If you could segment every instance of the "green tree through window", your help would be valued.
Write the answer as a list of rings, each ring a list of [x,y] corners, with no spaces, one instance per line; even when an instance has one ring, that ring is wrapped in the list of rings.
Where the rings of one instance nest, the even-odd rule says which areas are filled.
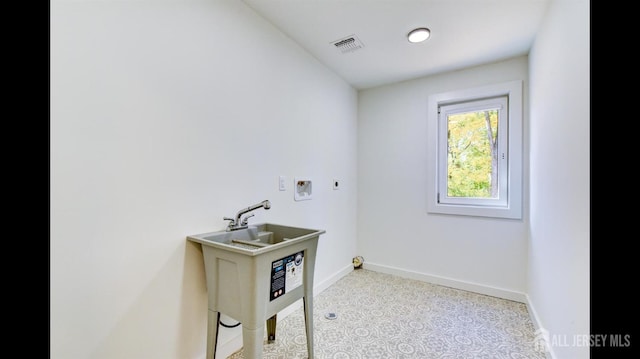
[[[497,174],[498,160],[497,150],[498,130],[498,110],[475,111],[449,115],[447,119],[448,155],[447,177],[448,176],[447,191],[448,197],[461,197],[494,198],[498,195],[498,178]]]

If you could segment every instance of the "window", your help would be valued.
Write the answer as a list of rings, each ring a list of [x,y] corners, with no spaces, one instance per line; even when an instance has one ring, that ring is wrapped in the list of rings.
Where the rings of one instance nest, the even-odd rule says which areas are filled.
[[[429,172],[428,212],[450,214],[520,219],[522,214],[522,81],[515,81],[478,88],[433,95],[429,97],[429,158],[431,165]]]

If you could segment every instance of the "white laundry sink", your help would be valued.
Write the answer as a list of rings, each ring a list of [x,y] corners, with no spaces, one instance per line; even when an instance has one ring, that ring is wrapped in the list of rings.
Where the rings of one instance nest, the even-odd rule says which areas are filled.
[[[305,312],[305,327],[307,339],[308,358],[313,359],[313,283],[315,260],[318,238],[326,231],[320,230],[288,226],[270,223],[263,223],[236,230],[211,232],[187,236],[188,241],[200,243],[202,247],[208,295],[208,310],[207,359],[214,359],[217,345],[218,330],[221,312],[242,323],[243,343],[243,352],[245,359],[261,359],[266,322],[268,339],[271,343],[275,338],[277,313],[302,298]]]

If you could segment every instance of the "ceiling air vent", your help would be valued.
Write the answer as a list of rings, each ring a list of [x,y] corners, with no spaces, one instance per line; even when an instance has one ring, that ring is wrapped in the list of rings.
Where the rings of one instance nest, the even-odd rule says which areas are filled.
[[[337,40],[331,43],[342,53],[347,53],[355,51],[364,47],[363,43],[354,35],[352,35],[347,37]]]

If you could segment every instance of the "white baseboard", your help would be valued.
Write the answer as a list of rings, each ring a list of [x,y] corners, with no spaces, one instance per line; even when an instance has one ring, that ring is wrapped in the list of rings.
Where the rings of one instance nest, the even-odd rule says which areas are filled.
[[[233,337],[223,344],[220,342],[216,350],[216,359],[226,358],[242,348],[243,344],[242,334],[240,330],[238,335]],[[340,279],[354,270],[353,266],[350,262],[349,264],[336,272],[328,278],[319,283],[314,283],[313,297],[315,297]],[[302,307],[302,299],[300,299],[290,305],[277,313],[277,322],[281,321],[296,310]]]
[[[314,283],[314,297],[325,290],[332,285],[345,276],[350,273],[354,270],[352,262],[340,269],[328,278],[319,283]]]
[[[418,280],[430,283],[477,293],[496,297],[515,301],[523,303],[527,303],[527,298],[525,293],[505,289],[491,286],[485,285],[434,275],[416,272],[389,266],[367,262],[363,264],[363,268],[374,271],[395,275],[406,278]]]
[[[528,295],[524,295],[526,296],[526,304],[529,315],[534,327],[536,335],[540,329],[545,330],[541,323],[540,319]],[[547,350],[545,353],[547,359],[555,359],[556,357],[552,346],[548,346]]]

